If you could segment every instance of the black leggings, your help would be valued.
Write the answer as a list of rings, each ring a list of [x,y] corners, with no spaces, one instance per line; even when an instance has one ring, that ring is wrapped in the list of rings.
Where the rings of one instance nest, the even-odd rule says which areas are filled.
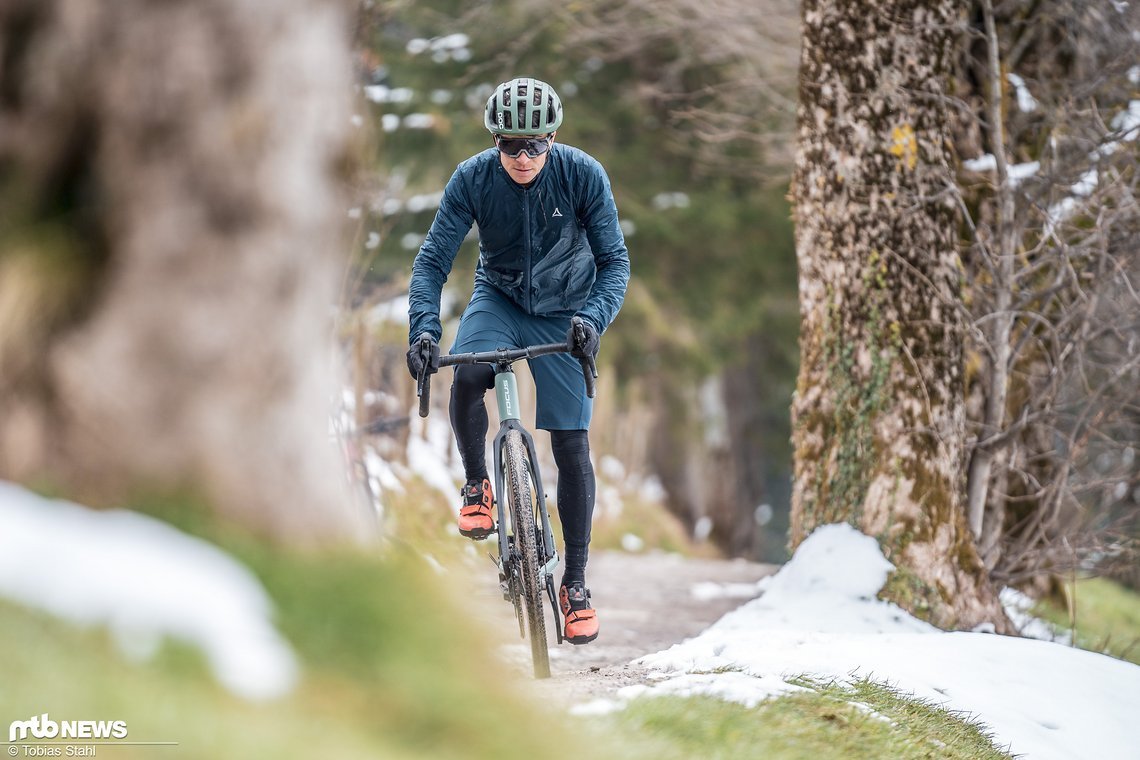
[[[551,430],[552,451],[558,471],[557,505],[566,545],[562,583],[584,581],[596,489],[596,481],[590,457],[587,430]],[[478,480],[487,476],[485,443],[489,422],[484,399],[486,391],[495,385],[493,368],[488,365],[461,365],[456,367],[451,395],[450,416],[467,479]]]

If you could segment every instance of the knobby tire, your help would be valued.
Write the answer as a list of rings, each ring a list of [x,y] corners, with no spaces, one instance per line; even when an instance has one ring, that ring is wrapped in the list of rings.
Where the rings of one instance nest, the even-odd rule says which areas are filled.
[[[543,589],[539,579],[539,560],[536,542],[536,509],[529,472],[526,448],[520,432],[512,430],[507,434],[504,445],[507,476],[508,498],[515,539],[515,547],[520,557],[523,599],[528,625],[534,672],[537,678],[550,677],[549,659],[543,601]]]

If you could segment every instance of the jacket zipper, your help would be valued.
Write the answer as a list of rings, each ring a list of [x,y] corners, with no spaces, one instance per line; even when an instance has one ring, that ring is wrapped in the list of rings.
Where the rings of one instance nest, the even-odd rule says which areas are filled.
[[[533,307],[531,291],[532,267],[532,252],[531,219],[531,188],[527,186],[523,188],[524,210],[525,267],[524,278],[524,301],[526,305],[526,312],[529,314],[533,313]]]

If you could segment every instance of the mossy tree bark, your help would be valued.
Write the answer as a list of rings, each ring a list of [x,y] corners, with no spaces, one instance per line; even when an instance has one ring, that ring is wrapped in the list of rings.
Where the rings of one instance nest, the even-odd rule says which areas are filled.
[[[792,525],[793,547],[820,524],[847,521],[878,539],[897,569],[883,595],[943,628],[969,628],[988,621],[1004,631],[1008,625],[976,551],[963,511],[966,439],[962,365],[963,324],[955,210],[947,152],[946,85],[951,74],[951,36],[961,5],[951,0],[809,0],[804,3],[797,155],[793,184],[801,309],[801,364],[793,410],[795,461]]]

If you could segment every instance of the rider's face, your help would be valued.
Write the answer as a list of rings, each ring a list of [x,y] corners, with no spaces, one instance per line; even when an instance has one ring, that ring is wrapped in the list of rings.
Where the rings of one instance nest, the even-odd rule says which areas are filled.
[[[525,185],[533,182],[546,163],[549,153],[543,153],[535,157],[529,156],[526,151],[522,151],[515,157],[510,157],[504,153],[500,152],[500,160],[511,179],[520,184]],[[549,139],[553,142],[555,134],[551,134]]]

